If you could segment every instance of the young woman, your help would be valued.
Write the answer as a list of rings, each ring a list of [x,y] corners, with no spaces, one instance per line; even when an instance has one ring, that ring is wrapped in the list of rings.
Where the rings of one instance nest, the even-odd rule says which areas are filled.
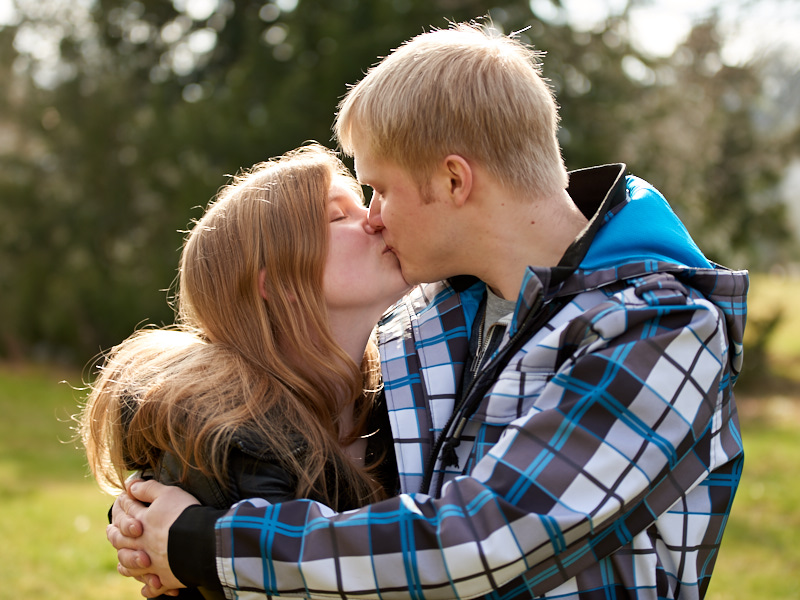
[[[107,354],[81,415],[80,427],[91,470],[104,488],[123,489],[125,476],[136,469],[167,483],[178,483],[204,503],[225,509],[241,498],[262,497],[274,503],[296,498],[313,498],[342,511],[394,494],[396,476],[388,419],[377,403],[380,378],[377,352],[370,339],[379,316],[407,290],[397,259],[369,226],[360,187],[332,152],[315,143],[251,168],[222,190],[186,238],[180,263],[176,326],[170,328],[141,330]],[[183,590],[182,596],[222,597],[221,590]]]

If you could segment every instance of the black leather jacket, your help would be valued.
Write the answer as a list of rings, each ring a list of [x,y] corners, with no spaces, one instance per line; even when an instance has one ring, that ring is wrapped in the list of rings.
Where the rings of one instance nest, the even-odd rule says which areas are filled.
[[[157,465],[143,476],[154,478],[160,482],[169,485],[177,485],[193,495],[204,505],[225,510],[241,499],[260,497],[274,504],[295,499],[293,477],[275,461],[275,457],[265,453],[260,454],[252,450],[246,441],[237,439],[235,447],[230,450],[229,459],[228,486],[222,486],[219,481],[205,475],[195,468],[190,468],[184,481],[179,481],[183,467],[181,461],[173,453],[165,453]],[[225,598],[221,586],[216,589],[204,587],[181,589],[178,598],[186,600],[192,599],[221,600]],[[170,597],[160,596],[165,599]]]
[[[219,481],[205,475],[195,468],[190,468],[184,480],[180,482],[183,464],[173,453],[165,453],[154,468],[144,473],[145,478],[154,478],[163,484],[179,486],[197,498],[202,504],[220,509],[227,509],[240,500],[251,498],[262,498],[274,504],[295,499],[296,479],[281,466],[278,458],[270,449],[269,443],[242,436],[235,440],[235,445],[229,452],[228,486],[222,486]],[[366,461],[367,465],[380,457],[381,461],[374,474],[390,495],[395,494],[399,486],[390,426],[386,407],[381,397],[374,410],[367,430],[374,433],[368,439]],[[178,597],[185,600],[190,599],[223,600],[225,596],[220,585],[218,588],[200,587],[182,589]],[[357,499],[345,499],[338,509],[343,510],[360,506]],[[302,439],[298,436],[298,452],[302,451]],[[311,500],[321,500],[312,496]],[[160,596],[165,599],[174,597]]]

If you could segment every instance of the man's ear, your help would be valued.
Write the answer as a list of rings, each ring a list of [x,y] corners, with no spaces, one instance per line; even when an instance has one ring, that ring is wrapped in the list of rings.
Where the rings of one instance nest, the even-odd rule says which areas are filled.
[[[452,154],[445,157],[443,164],[443,174],[447,177],[448,185],[447,194],[456,207],[460,207],[464,205],[472,192],[473,184],[473,169],[465,158],[456,154]]]

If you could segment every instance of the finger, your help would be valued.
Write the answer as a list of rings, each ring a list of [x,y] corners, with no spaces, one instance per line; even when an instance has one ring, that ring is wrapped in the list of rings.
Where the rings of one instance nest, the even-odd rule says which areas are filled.
[[[129,577],[145,583],[147,582],[143,580],[145,574],[143,570],[139,569],[132,569],[124,566],[120,563],[117,563],[117,572],[125,577]]]
[[[121,504],[121,500],[120,496],[123,494],[118,495],[113,504],[111,514],[112,519],[111,520],[114,524],[118,518],[119,519],[121,515],[125,515],[124,510]]]
[[[141,480],[143,479],[141,470],[137,470],[127,477],[125,481],[125,486],[127,487],[133,482],[137,480]]]
[[[155,598],[159,597],[163,595],[177,595],[175,594],[171,594],[169,590],[162,591],[153,589],[148,586],[144,586],[140,592],[143,597],[150,598]]]
[[[162,586],[160,579],[155,574],[147,574],[144,578],[145,585],[141,590],[142,595],[149,598],[157,597],[163,595],[173,596],[177,595],[178,590],[171,590]]]
[[[140,520],[131,516],[125,516],[119,520],[118,527],[122,535],[131,538],[137,538],[143,534],[143,526]]]
[[[146,586],[141,589],[141,595],[148,598],[154,598],[162,596],[178,596],[180,591],[176,589],[175,590],[163,589],[154,589],[148,586]]]
[[[131,519],[139,520],[146,509],[144,504],[128,493],[121,493],[117,498],[115,504],[121,509],[115,514],[112,510],[112,523],[122,528],[123,523],[130,523]]]
[[[120,518],[124,518],[135,501],[126,493],[122,492],[117,497],[112,508],[112,522],[114,522]]]
[[[106,528],[106,533],[107,539],[115,549],[119,550],[123,548],[131,548],[136,549],[136,539],[132,537],[123,535],[119,528],[113,525],[108,525]]]
[[[117,570],[120,575],[134,579],[148,586],[148,573],[145,571],[151,567],[143,568],[130,568],[125,566],[121,563],[117,563]]]
[[[130,537],[139,537],[142,533],[142,526],[139,520],[146,507],[126,493],[121,493],[117,498],[112,508],[112,525],[119,527],[122,532]]]
[[[155,480],[134,480],[127,486],[128,495],[139,501],[135,503],[136,505],[125,510],[129,515],[136,516],[130,509],[138,509],[143,506],[141,503],[149,504],[155,501],[161,493],[168,490],[168,486],[161,484]]]
[[[117,566],[117,570],[119,574],[125,577],[129,577],[137,580],[138,581],[143,582],[143,573],[138,570],[134,571],[124,566],[118,562]]]
[[[154,574],[146,574],[141,581],[146,584],[142,589],[142,594],[146,593],[149,598],[153,595],[179,596],[180,590],[178,589],[169,589],[163,586],[159,577]]]
[[[151,567],[151,562],[149,556],[146,552],[138,550],[126,549],[120,549],[117,553],[118,560],[121,566],[134,575],[141,574],[142,570]]]

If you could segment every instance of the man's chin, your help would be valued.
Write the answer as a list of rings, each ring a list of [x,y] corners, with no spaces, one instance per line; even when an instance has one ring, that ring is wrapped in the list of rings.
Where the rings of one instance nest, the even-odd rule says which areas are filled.
[[[447,276],[441,276],[441,273],[432,273],[430,269],[417,270],[415,271],[408,267],[404,267],[402,260],[399,260],[402,279],[411,287],[423,284],[439,282],[448,278]]]
[[[401,263],[401,275],[404,280],[408,286],[408,290],[415,286],[423,282],[419,280],[419,278],[414,276],[413,274],[408,272],[409,271],[403,269]]]

